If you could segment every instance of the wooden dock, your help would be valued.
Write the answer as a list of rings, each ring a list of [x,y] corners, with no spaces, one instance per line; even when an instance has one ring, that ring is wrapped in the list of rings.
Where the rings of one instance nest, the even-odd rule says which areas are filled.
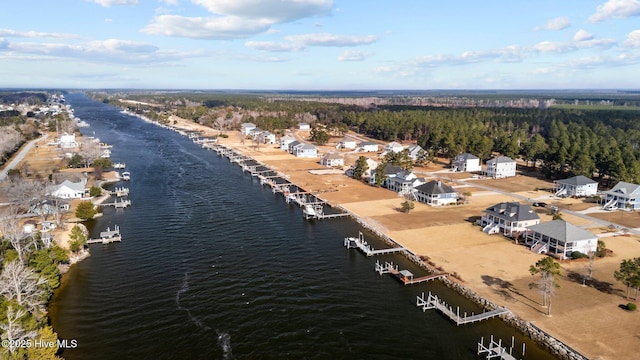
[[[128,199],[119,201],[116,199],[117,200],[112,203],[103,203],[98,205],[103,206],[113,206],[117,209],[122,208],[126,208],[129,206],[131,206],[131,200]]]
[[[358,238],[348,237],[344,239],[344,245],[347,249],[356,248],[360,251],[367,256],[370,256],[388,254],[407,250],[403,247],[402,247],[375,250],[364,240],[364,236],[362,232],[359,232]]]
[[[488,344],[484,346],[484,337],[478,343],[477,355],[486,355],[486,359],[517,360],[512,354],[512,347],[508,349],[502,346],[502,342],[501,338],[497,343],[494,339],[492,335]],[[523,355],[524,353],[525,346],[523,343]]]
[[[114,242],[121,242],[122,240],[119,227],[120,226],[116,225],[113,231],[109,227],[104,231],[100,233],[100,238],[96,239],[90,239],[85,243],[90,244],[99,243],[106,244]]]
[[[128,196],[129,194],[129,189],[124,187],[116,187],[114,192],[117,197],[121,197]]]
[[[500,308],[478,314],[467,315],[466,311],[461,317],[458,306],[454,312],[453,308],[437,297],[429,292],[426,300],[424,291],[420,296],[417,296],[416,306],[422,307],[423,312],[429,309],[436,309],[446,316],[458,325],[462,325],[492,318],[504,314],[509,313],[509,310],[505,308]]]
[[[441,273],[435,274],[414,278],[414,274],[407,270],[398,270],[398,267],[391,262],[386,262],[383,264],[376,260],[375,271],[379,273],[379,275],[390,274],[405,285],[409,285],[421,283],[444,278],[449,275],[446,273]]]

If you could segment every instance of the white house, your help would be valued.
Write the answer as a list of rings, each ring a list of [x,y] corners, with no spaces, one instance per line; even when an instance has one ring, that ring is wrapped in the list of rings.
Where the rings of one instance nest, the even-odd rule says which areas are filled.
[[[301,130],[310,130],[310,125],[307,123],[299,123],[298,125],[298,129]]]
[[[321,165],[329,167],[334,167],[343,166],[344,164],[344,159],[342,155],[335,153],[331,152],[326,154],[321,158],[320,163]]]
[[[516,233],[525,232],[529,226],[535,225],[541,223],[537,213],[533,211],[529,205],[516,202],[501,202],[486,209],[482,217],[479,221],[481,226],[483,226],[483,232],[490,234],[500,233],[506,236],[512,236]]]
[[[453,204],[457,204],[458,194],[451,186],[442,183],[441,181],[433,180],[416,187],[414,192],[416,200],[432,206],[437,206]]]
[[[476,156],[469,153],[464,153],[456,156],[452,162],[452,166],[451,167],[453,171],[462,172],[476,172],[481,171],[480,159]]]
[[[604,210],[623,209],[628,209],[635,210],[640,208],[640,185],[624,182],[618,182],[611,190],[604,192],[604,198],[602,201],[602,206]]]
[[[413,193],[414,188],[421,185],[425,183],[425,178],[418,178],[413,172],[406,170],[401,170],[393,176],[388,176],[382,185],[390,190],[391,190],[400,194],[409,194]]]
[[[297,140],[295,138],[291,136],[286,135],[284,136],[283,136],[279,139],[280,149],[287,151],[288,151],[289,145],[291,143]]]
[[[410,158],[414,161],[418,160],[423,151],[424,153],[425,151],[421,146],[416,144],[413,144],[407,147],[407,148],[409,152],[409,158]]]
[[[64,149],[69,148],[74,148],[79,146],[79,144],[76,140],[75,134],[70,134],[64,133],[64,134],[60,136],[60,140],[59,141],[60,147]]]
[[[382,151],[381,156],[383,156],[390,152],[397,153],[398,153],[404,150],[404,146],[397,142],[394,141],[384,146],[383,153]]]
[[[260,135],[265,131],[260,128],[256,127],[250,130],[249,131],[249,137],[250,135],[253,139],[254,140],[258,140]]]
[[[577,251],[586,254],[597,249],[598,237],[589,231],[578,227],[563,220],[556,220],[545,223],[529,226],[525,241],[532,251],[539,254],[546,253],[564,260],[571,257],[573,252]]]
[[[511,177],[516,175],[516,161],[506,156],[501,156],[490,159],[486,162],[486,166],[485,173],[487,177],[495,178],[497,179],[502,178]]]
[[[582,197],[595,196],[597,192],[598,183],[592,179],[579,175],[581,176],[576,176],[566,179],[554,181],[554,192],[555,196],[567,196]]]
[[[363,178],[368,179],[370,179],[371,175],[373,169],[378,168],[376,167],[380,165],[379,164],[378,162],[372,159],[368,158],[366,158],[366,163],[367,167],[363,175]],[[346,171],[346,175],[350,177],[354,177],[354,170],[356,165],[354,164]]]
[[[356,149],[357,145],[357,144],[356,140],[349,138],[345,137],[337,142],[336,147],[338,149]]]
[[[317,149],[314,145],[301,143],[294,148],[294,154],[296,157],[307,158],[314,158],[318,156]]]
[[[395,177],[398,172],[404,171],[401,167],[387,163],[383,164],[380,164],[374,168],[372,168],[370,173],[369,182],[370,184],[374,184],[376,183],[376,179],[375,170],[376,172],[378,166],[384,166],[383,173],[384,178],[382,182],[383,186],[384,185],[386,184],[386,180],[391,177]]]
[[[68,180],[64,180],[61,184],[51,187],[49,192],[52,196],[65,199],[78,198],[84,197],[87,192],[85,188],[88,179],[84,178],[77,182],[72,182]]]
[[[256,128],[256,125],[252,123],[244,123],[242,124],[241,125],[241,133],[246,136],[247,135],[249,135],[251,131],[252,130]]]
[[[292,154],[295,154],[295,149],[298,145],[302,144],[300,141],[296,140],[293,141],[288,143],[287,151]]]
[[[359,143],[357,149],[358,152],[377,152],[378,150],[378,144],[377,144],[373,142],[364,141]]]
[[[258,136],[258,141],[264,144],[275,144],[276,142],[276,135],[268,131],[262,131]]]

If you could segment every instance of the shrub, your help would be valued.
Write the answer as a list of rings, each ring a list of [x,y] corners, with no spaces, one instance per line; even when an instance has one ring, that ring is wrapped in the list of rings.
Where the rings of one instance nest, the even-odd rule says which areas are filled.
[[[76,217],[81,218],[79,219],[86,220],[91,219],[95,216],[96,212],[94,205],[89,201],[82,201],[78,206],[76,210]]]
[[[638,306],[634,303],[629,303],[626,305],[626,309],[630,311],[636,311],[637,307]]]
[[[583,253],[578,251],[573,251],[571,255],[572,259],[578,259],[585,258],[589,257],[587,255]]]
[[[93,186],[90,188],[89,195],[92,197],[100,196],[102,193],[101,189],[100,188],[96,186]]]

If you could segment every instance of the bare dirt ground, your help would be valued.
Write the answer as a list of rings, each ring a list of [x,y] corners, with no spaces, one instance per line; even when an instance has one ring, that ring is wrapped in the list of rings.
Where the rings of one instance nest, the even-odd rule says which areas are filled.
[[[640,335],[640,313],[629,313],[618,306],[629,301],[624,298],[625,287],[612,278],[622,259],[640,256],[640,241],[634,236],[604,237],[608,248],[613,251],[612,256],[600,259],[595,264],[593,280],[582,286],[582,275],[585,270],[585,262],[562,262],[563,273],[558,290],[553,298],[552,316],[547,316],[545,307],[541,306],[541,294],[528,286],[537,279],[529,273],[529,267],[542,257],[502,236],[485,234],[473,223],[486,207],[501,201],[515,200],[508,196],[489,191],[470,188],[472,194],[468,205],[436,208],[417,203],[414,210],[407,214],[398,211],[402,199],[392,192],[357,182],[342,175],[314,175],[305,170],[318,168],[317,159],[295,159],[293,156],[263,149],[258,153],[239,143],[237,136],[230,135],[229,139],[222,139],[221,143],[234,147],[288,174],[291,180],[308,189],[330,189],[321,195],[335,205],[341,205],[416,254],[427,256],[445,271],[458,274],[465,286],[496,303],[507,307],[520,317],[535,324],[592,359],[635,359]],[[533,192],[538,188],[552,187],[551,182],[523,176],[508,179],[496,180],[481,180],[482,184],[510,192]],[[590,226],[590,221],[565,214],[565,220],[583,226]],[[613,212],[611,220],[617,222],[639,215]],[[552,218],[545,209],[537,209],[541,216],[541,222]],[[606,228],[593,228],[594,232],[606,232]]]
[[[589,215],[592,217],[609,221],[620,225],[624,227],[631,228],[635,228],[640,227],[640,213],[636,212],[618,211],[610,211],[606,212],[593,213]]]

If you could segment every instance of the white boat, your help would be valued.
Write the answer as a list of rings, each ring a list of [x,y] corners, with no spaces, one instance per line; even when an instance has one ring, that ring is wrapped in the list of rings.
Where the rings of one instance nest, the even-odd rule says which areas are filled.
[[[126,171],[121,174],[121,176],[122,180],[129,181],[130,179],[130,172],[126,172]]]
[[[114,169],[124,169],[126,166],[126,164],[124,163],[116,163],[113,165]]]

